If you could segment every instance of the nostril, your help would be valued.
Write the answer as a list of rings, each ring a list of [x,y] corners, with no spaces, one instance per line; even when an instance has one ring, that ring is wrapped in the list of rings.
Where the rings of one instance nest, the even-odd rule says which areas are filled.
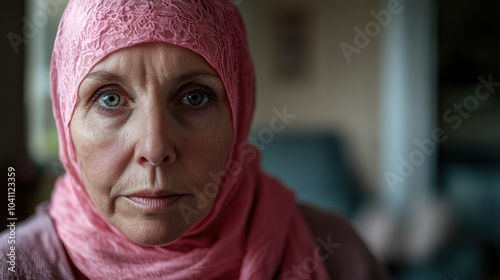
[[[176,158],[175,152],[172,146],[168,145],[145,145],[138,148],[137,155],[138,160],[141,165],[148,164],[146,165],[158,166],[162,164],[170,164],[174,162]]]
[[[167,163],[169,158],[169,156],[165,156],[165,157],[161,159],[159,158],[160,159],[155,159],[147,160],[150,164],[154,166],[158,166],[162,164],[163,163]]]

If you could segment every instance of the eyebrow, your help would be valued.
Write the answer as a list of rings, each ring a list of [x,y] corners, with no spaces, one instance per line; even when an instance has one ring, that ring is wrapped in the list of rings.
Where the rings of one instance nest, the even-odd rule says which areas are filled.
[[[120,83],[124,84],[129,80],[124,76],[119,75],[104,71],[96,71],[91,73],[84,79],[89,79],[89,78],[97,80],[103,83]]]
[[[183,83],[195,80],[201,77],[214,78],[220,80],[222,79],[216,74],[203,71],[194,71],[192,72],[185,73],[177,77],[176,80],[179,83]]]
[[[119,75],[105,71],[95,71],[87,75],[86,79],[94,79],[99,81],[103,83],[117,83],[126,84],[128,80],[126,76]],[[175,78],[176,83],[182,83],[189,82],[201,77],[215,78],[221,80],[221,78],[216,74],[205,71],[195,71],[191,72],[185,73]]]

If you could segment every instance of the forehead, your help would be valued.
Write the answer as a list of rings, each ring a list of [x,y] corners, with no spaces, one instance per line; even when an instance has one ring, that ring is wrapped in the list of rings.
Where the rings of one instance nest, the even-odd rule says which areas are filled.
[[[219,77],[216,70],[212,68],[206,60],[198,54],[185,48],[165,43],[147,43],[118,50],[109,55],[95,65],[89,73],[86,78],[96,78],[98,73],[114,73],[118,75],[127,75],[142,76],[150,75],[150,72],[162,73],[167,79],[171,76],[177,76],[187,72],[210,74]]]

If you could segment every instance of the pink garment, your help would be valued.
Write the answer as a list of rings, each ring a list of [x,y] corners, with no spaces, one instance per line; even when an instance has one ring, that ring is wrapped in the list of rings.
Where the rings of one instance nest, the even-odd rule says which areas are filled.
[[[52,196],[50,214],[54,221],[57,232],[74,264],[83,274],[92,279],[271,279],[300,264],[314,255],[315,242],[297,209],[293,195],[278,182],[262,173],[257,150],[246,143],[253,113],[255,94],[254,69],[249,55],[244,26],[237,8],[231,0],[71,0],[68,5],[59,26],[52,59],[51,74],[53,106],[60,142],[60,159],[68,172],[58,180]],[[176,241],[163,246],[147,247],[132,242],[107,222],[93,205],[83,185],[75,151],[71,138],[69,125],[75,106],[79,84],[95,64],[116,50],[147,42],[164,42],[184,47],[201,55],[217,70],[225,86],[231,106],[234,132],[232,145],[224,173],[213,180],[221,182],[221,190],[210,214]],[[311,279],[328,279],[323,263],[310,273]]]

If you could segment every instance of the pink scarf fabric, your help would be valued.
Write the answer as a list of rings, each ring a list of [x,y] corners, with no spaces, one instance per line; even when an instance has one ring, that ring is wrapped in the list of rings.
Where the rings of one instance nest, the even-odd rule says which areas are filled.
[[[54,221],[57,232],[75,266],[90,279],[274,279],[314,254],[315,242],[297,210],[293,194],[288,191],[277,181],[263,174],[260,168],[258,152],[246,142],[251,124],[255,95],[254,70],[249,54],[243,22],[237,8],[230,0],[163,0],[71,0],[68,5],[61,21],[55,43],[51,68],[52,93],[54,114],[59,133],[60,157],[67,173],[58,179],[52,198],[50,214]],[[149,247],[133,243],[105,220],[92,203],[83,184],[70,132],[69,125],[75,106],[79,84],[95,64],[116,50],[146,42],[164,42],[184,47],[201,55],[217,70],[226,88],[232,112],[234,134],[233,142],[224,173],[213,181],[221,181],[221,190],[209,215],[175,242],[163,246]],[[326,279],[328,274],[320,262],[317,269],[309,275],[311,279]]]

